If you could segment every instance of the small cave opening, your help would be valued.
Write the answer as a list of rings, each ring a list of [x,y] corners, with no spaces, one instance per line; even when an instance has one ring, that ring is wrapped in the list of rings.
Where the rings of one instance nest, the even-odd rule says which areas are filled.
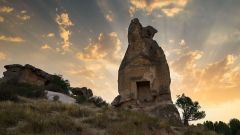
[[[145,102],[149,100],[151,98],[150,87],[150,81],[138,81],[140,82],[136,82],[137,86],[137,96],[138,100],[142,101],[140,102]]]

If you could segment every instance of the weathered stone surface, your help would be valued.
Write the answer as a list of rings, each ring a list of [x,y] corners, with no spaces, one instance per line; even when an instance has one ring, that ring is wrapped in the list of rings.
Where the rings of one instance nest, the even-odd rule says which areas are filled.
[[[58,75],[53,75],[46,72],[31,65],[27,64],[23,66],[24,65],[15,64],[11,64],[13,65],[8,65],[4,66],[6,70],[3,74],[4,75],[2,79],[4,81],[2,82],[20,83],[26,83],[28,84],[40,86],[45,88],[45,89],[50,91],[61,92],[65,94],[68,94],[67,90],[65,90],[62,86],[57,83],[56,82],[56,76]]]
[[[87,99],[88,99],[93,96],[93,94],[92,90],[85,87],[80,88],[76,87],[77,88],[71,88],[71,90],[74,95],[83,96]]]
[[[111,104],[113,106],[120,106],[121,102],[120,104],[121,100],[121,96],[119,95],[116,97],[115,97]]]
[[[3,76],[3,81],[9,81],[19,83],[26,83],[39,86],[44,86],[46,82],[50,79],[51,75],[45,72],[40,69],[34,67],[34,66],[27,64],[24,66],[18,64],[14,64],[12,65],[8,65],[4,66],[7,71],[6,71],[3,73],[4,77]]]
[[[168,120],[173,119],[180,122],[180,117],[178,112],[176,108],[173,104],[171,99],[170,86],[171,79],[170,76],[169,68],[164,52],[161,47],[159,47],[156,41],[152,39],[157,30],[151,26],[144,27],[140,24],[139,20],[135,18],[131,22],[128,31],[128,40],[129,44],[127,50],[123,59],[120,66],[118,73],[118,88],[119,96],[114,99],[111,105],[124,107],[137,109],[141,108],[146,111],[150,113]],[[158,105],[161,104],[161,106]]]

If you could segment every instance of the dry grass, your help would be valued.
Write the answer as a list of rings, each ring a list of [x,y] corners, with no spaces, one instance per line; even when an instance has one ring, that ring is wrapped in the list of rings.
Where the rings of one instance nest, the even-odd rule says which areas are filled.
[[[45,100],[33,100],[25,98],[21,98],[20,102],[9,102],[11,101],[0,102],[0,135],[99,135],[141,135],[149,135],[170,134],[174,135],[174,131],[172,127],[167,123],[160,120],[156,118],[151,117],[143,113],[138,112],[134,112],[123,110],[119,110],[107,107],[103,108],[95,107],[87,104],[83,105],[75,104],[63,104],[59,102],[53,102]],[[179,127],[178,132],[185,133],[185,135],[215,135],[214,133],[204,130],[200,127],[193,127],[185,128]]]
[[[166,124],[162,123],[161,122],[161,121],[156,118],[149,117],[149,116],[143,113],[137,112],[126,111],[122,110],[118,110],[110,109],[108,108],[97,113],[95,116],[88,119],[83,122],[90,124],[89,125],[93,126],[93,128],[105,129],[107,134],[112,135],[152,135],[157,134],[159,130],[163,129],[167,129],[171,127]]]
[[[37,100],[32,102],[26,101],[19,103],[10,102],[8,101],[0,103],[0,134],[8,135],[31,134],[67,134],[65,135],[72,134],[77,134],[81,133],[82,129],[82,124],[74,121],[80,118],[87,117],[93,113],[85,108],[82,108],[78,105],[74,105],[64,104],[57,102],[51,102],[43,100]]]

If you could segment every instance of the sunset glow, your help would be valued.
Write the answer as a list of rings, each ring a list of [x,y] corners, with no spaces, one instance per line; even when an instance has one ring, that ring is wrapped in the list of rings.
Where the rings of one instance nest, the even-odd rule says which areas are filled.
[[[94,94],[110,102],[118,95],[117,82],[118,69],[128,45],[127,33],[130,20],[134,18],[138,18],[144,26],[150,25],[158,30],[154,38],[163,49],[165,53],[170,68],[171,76],[171,93],[174,103],[177,95],[184,93],[193,99],[199,101],[202,107],[206,112],[206,118],[203,120],[210,120],[215,121],[220,120],[228,122],[232,118],[240,118],[240,17],[240,0],[125,0],[88,0],[84,1],[76,0],[0,0],[0,73],[5,72],[4,65],[17,63],[18,64],[30,64],[42,69],[47,72],[52,73],[62,74],[64,78],[69,80],[72,86],[85,87],[91,88]]]

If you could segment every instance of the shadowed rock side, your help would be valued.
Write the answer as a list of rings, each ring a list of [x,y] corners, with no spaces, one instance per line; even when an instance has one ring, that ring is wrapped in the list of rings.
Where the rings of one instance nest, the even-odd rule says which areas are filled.
[[[116,97],[112,103],[113,106],[117,106],[125,108],[131,108],[135,110],[141,110],[160,117],[173,122],[180,122],[180,117],[178,112],[176,108],[173,104],[171,99],[170,86],[170,81],[171,83],[169,68],[164,52],[161,47],[159,47],[156,41],[152,39],[157,30],[151,26],[144,27],[140,24],[139,20],[135,18],[131,22],[128,31],[128,40],[129,44],[127,50],[123,59],[120,66],[118,73],[118,88],[119,96]]]
[[[43,86],[51,80],[52,75],[47,73],[46,72],[31,65],[27,64],[23,66],[24,65],[17,64],[13,64],[11,65],[6,65],[4,66],[6,70],[3,74],[4,75],[3,80],[4,81],[18,83],[27,83],[32,85]]]
[[[4,75],[3,78],[0,78],[0,85],[2,81],[3,82],[9,82],[13,84],[20,83],[24,83],[32,85],[40,86],[44,88],[46,90],[58,92],[62,92],[65,91],[62,87],[58,86],[61,84],[56,84],[56,80],[54,80],[56,76],[48,73],[40,69],[28,64],[24,65],[17,64],[14,64],[10,65],[6,65],[4,66],[6,70],[3,74]],[[82,96],[86,98],[87,99],[91,98],[93,95],[92,90],[85,87],[80,88],[76,87],[72,87],[68,89],[74,94],[72,95]],[[63,94],[69,94],[67,91]]]

